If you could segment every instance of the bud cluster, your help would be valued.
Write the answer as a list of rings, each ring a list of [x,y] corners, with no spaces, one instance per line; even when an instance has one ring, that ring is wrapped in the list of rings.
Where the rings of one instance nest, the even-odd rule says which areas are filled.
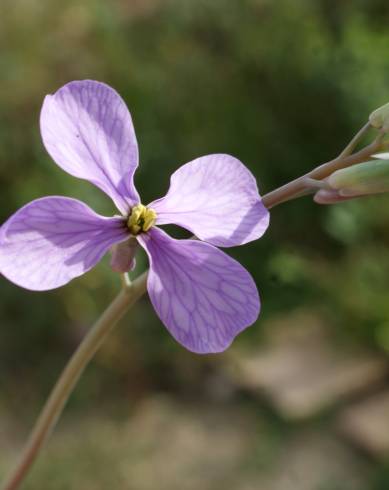
[[[389,192],[389,153],[383,153],[370,156],[374,159],[335,171],[322,182],[323,186],[316,193],[314,197],[315,202],[322,204],[331,204],[357,197],[381,193]],[[389,103],[372,112],[369,118],[370,126],[378,130],[382,133],[389,133]]]

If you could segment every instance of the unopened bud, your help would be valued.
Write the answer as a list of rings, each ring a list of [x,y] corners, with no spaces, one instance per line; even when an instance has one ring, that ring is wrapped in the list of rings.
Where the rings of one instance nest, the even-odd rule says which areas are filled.
[[[324,189],[320,189],[314,196],[314,201],[319,204],[327,205],[328,204],[334,204],[351,199],[351,197],[349,197],[341,196],[337,190]],[[352,196],[355,197],[357,196]]]
[[[374,111],[370,114],[369,119],[370,124],[375,128],[380,129],[381,129],[385,132],[389,132],[389,103],[387,103]]]
[[[389,160],[378,159],[373,161],[357,164],[347,168],[336,171],[328,177],[327,182],[331,189],[337,190],[340,196],[347,197],[389,192]]]
[[[388,152],[384,152],[384,153],[373,154],[372,157],[383,160],[389,160],[389,154]]]

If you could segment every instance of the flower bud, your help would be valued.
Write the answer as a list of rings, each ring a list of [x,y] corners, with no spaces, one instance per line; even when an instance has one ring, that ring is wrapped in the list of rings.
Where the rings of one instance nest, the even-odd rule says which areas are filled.
[[[375,128],[380,129],[381,129],[385,132],[389,132],[389,103],[387,103],[374,111],[370,114],[369,119],[370,124]]]
[[[385,152],[383,153],[373,154],[372,157],[383,160],[389,160],[389,152]]]
[[[389,159],[380,159],[354,165],[350,167],[336,171],[328,177],[327,182],[330,188],[337,191],[339,196],[348,197],[388,192],[389,190]]]
[[[318,204],[326,205],[330,204],[334,204],[348,200],[353,198],[349,197],[341,196],[339,193],[339,191],[326,189],[320,189],[314,196],[314,201]],[[356,197],[358,196],[353,196]]]

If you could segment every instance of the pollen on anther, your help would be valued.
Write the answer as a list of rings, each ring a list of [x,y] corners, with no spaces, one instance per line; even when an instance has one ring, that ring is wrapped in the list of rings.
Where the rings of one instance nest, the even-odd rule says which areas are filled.
[[[157,216],[156,212],[152,209],[145,206],[141,204],[138,204],[132,208],[131,212],[127,221],[127,225],[129,230],[132,235],[137,235],[140,233],[149,231],[151,227],[155,224]]]

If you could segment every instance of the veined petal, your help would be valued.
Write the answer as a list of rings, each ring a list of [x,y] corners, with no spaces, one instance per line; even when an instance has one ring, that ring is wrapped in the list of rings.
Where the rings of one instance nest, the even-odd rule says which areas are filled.
[[[213,246],[196,240],[176,240],[170,237],[163,231],[155,227],[146,234],[141,234],[137,238],[148,254],[150,261],[150,269],[148,277],[148,291],[153,305],[159,317],[176,340],[191,351],[198,353],[214,353],[223,351],[229,346],[238,333],[250,325],[258,318],[260,303],[257,288],[250,274],[236,261]]]
[[[53,95],[46,96],[42,108],[40,122],[43,142],[49,154],[58,165],[73,176],[90,181],[110,196],[120,211],[125,215],[133,204],[140,202],[133,180],[134,173],[138,165],[138,146],[130,114],[123,100],[115,90],[100,82],[87,80],[71,82],[64,86]]]
[[[95,213],[86,205],[78,200],[62,197],[50,196],[33,201],[20,209],[0,228],[0,273],[19,286],[33,290],[50,290],[65,284],[74,278],[83,274],[92,268],[112,245],[128,238],[128,233],[121,218],[105,218]]]
[[[238,160],[232,156],[221,154],[216,154],[199,158],[180,167],[171,177],[170,187],[166,196],[148,205],[157,212],[157,225],[172,223],[183,227],[194,233],[197,237],[214,245],[225,247],[240,245],[251,241],[260,238],[267,229],[269,222],[269,212],[262,203],[254,177],[248,169]]]

